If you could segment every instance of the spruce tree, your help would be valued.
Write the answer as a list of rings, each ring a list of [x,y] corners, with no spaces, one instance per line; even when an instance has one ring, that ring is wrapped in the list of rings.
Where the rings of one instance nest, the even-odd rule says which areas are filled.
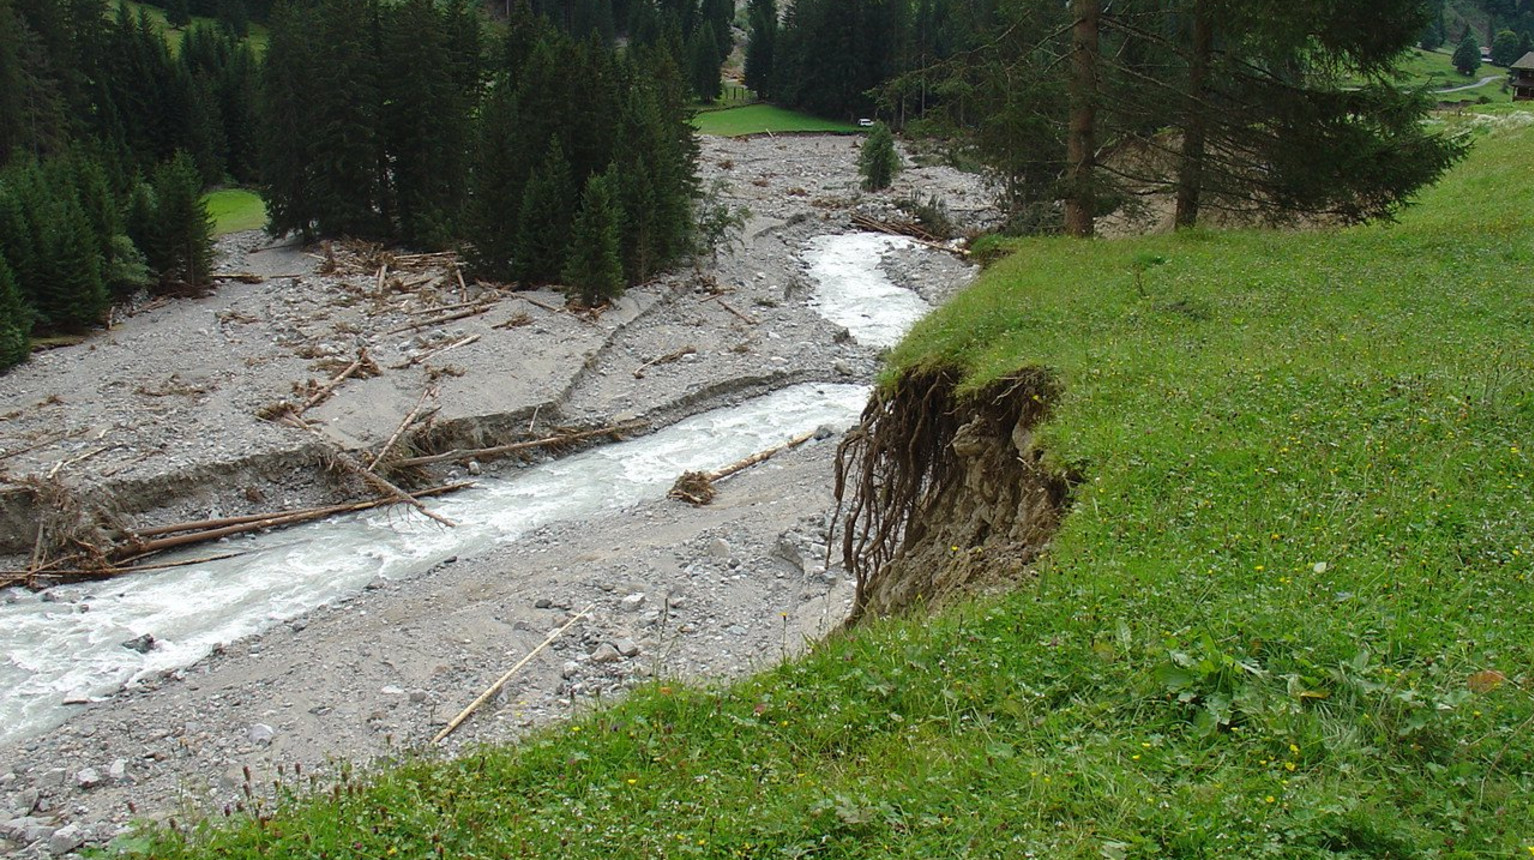
[[[188,26],[191,22],[191,14],[188,0],[165,0],[165,16],[168,25],[174,29],[180,30]]]
[[[717,53],[717,45],[712,22],[705,21],[701,27],[694,33],[687,47],[690,80],[696,97],[707,105],[717,101],[721,93],[722,86],[720,70],[720,59]]]
[[[212,223],[201,195],[202,187],[197,169],[191,158],[184,153],[178,153],[175,158],[157,169],[153,179],[154,207],[150,259],[157,271],[161,289],[170,292],[193,292],[208,286],[212,265]]]
[[[56,330],[79,331],[100,323],[108,307],[108,296],[103,275],[103,260],[90,218],[73,193],[64,193],[53,200],[42,215],[44,222],[44,253],[40,264],[39,283],[32,288],[34,308],[45,325]]]
[[[0,255],[0,372],[27,360],[30,350],[31,316],[16,285],[13,274],[4,257]]]
[[[745,52],[744,84],[760,98],[767,99],[772,97],[771,87],[774,74],[774,57],[778,28],[777,6],[775,0],[749,0],[747,11],[749,38]]]
[[[518,219],[528,167],[525,161],[525,150],[519,147],[520,112],[515,91],[508,85],[509,75],[501,74],[496,80],[480,112],[472,158],[464,236],[469,244],[467,257],[477,276],[507,280],[515,277],[512,265],[518,236]]]
[[[1468,76],[1474,74],[1479,68],[1481,64],[1481,56],[1479,44],[1474,31],[1468,29],[1451,56],[1451,60],[1456,69],[1462,74]]]
[[[268,46],[261,69],[261,84],[258,108],[258,161],[269,231],[278,237],[296,229],[307,240],[312,239],[318,211],[315,174],[321,169],[308,135],[311,128],[320,121],[308,91],[318,73],[319,47],[315,42],[316,16],[308,6],[295,0],[280,0],[271,17]]]
[[[525,187],[518,215],[519,228],[514,255],[514,269],[521,280],[531,283],[549,283],[558,280],[565,265],[571,242],[570,227],[574,210],[576,184],[558,137],[550,137],[542,163],[530,176]]]
[[[605,173],[593,175],[587,182],[571,235],[569,258],[564,271],[564,278],[571,295],[587,306],[595,306],[621,295],[625,286],[620,249],[620,225],[623,219],[623,213],[616,194],[616,168],[609,168]]]
[[[869,191],[878,191],[890,187],[901,166],[901,161],[895,147],[893,135],[883,121],[875,124],[862,146],[859,157],[859,171],[863,179],[862,187]]]

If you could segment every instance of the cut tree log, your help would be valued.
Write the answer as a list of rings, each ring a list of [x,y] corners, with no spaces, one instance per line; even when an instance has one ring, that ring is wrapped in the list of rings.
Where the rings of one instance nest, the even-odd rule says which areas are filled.
[[[644,424],[640,422],[630,422],[586,431],[581,431],[485,448],[473,449],[456,449],[437,454],[420,456],[395,461],[392,465],[399,467],[417,466],[468,459],[484,459],[515,452],[554,445],[561,445],[606,435],[618,434],[642,428]]]
[[[783,444],[754,454],[712,472],[693,471],[683,472],[668,493],[668,497],[700,506],[709,504],[716,495],[714,483],[767,460],[780,452],[795,448],[815,437],[815,430],[793,438]]]
[[[932,249],[954,254],[962,258],[968,256],[968,252],[961,248],[952,247],[939,241],[917,225],[909,223],[884,222],[855,212],[850,218],[854,225],[868,230],[902,236]]]
[[[220,272],[209,275],[210,280],[219,281],[235,281],[250,284],[258,284],[262,283],[266,280],[265,276],[248,272]]]

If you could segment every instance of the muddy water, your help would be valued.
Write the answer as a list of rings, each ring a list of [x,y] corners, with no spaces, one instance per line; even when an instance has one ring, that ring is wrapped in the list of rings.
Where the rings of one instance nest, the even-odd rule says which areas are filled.
[[[853,424],[869,393],[859,385],[807,384],[790,387],[733,407],[703,413],[642,438],[603,447],[481,482],[477,488],[432,502],[433,509],[459,524],[451,529],[399,509],[360,514],[190,550],[185,558],[237,551],[238,557],[100,583],[56,588],[41,595],[11,589],[0,605],[0,744],[42,732],[68,718],[73,702],[104,695],[146,677],[190,665],[220,646],[359,591],[376,578],[403,578],[421,574],[452,556],[479,554],[551,522],[575,519],[661,497],[682,471],[713,469],[827,424],[838,430]],[[870,234],[819,237],[808,245],[804,256],[818,285],[819,310],[868,347],[890,346],[929,308],[921,299],[891,283],[877,267],[882,256],[903,240]],[[155,638],[156,646],[143,654],[123,644],[147,633]]]

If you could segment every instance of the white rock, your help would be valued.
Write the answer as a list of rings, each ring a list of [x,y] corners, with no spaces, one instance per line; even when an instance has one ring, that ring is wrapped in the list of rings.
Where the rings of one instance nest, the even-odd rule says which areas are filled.
[[[274,729],[269,725],[260,723],[250,725],[247,731],[247,738],[251,743],[260,744],[270,744],[274,738],[276,733]]]
[[[87,789],[93,788],[101,784],[103,780],[99,771],[94,768],[88,767],[82,769],[76,773],[75,778],[76,783],[80,788]]]
[[[63,855],[75,850],[84,844],[88,834],[86,830],[75,824],[68,824],[52,833],[48,838],[48,851],[55,856]]]
[[[621,606],[625,611],[637,611],[644,603],[647,596],[643,593],[637,593],[626,596],[620,600]]]

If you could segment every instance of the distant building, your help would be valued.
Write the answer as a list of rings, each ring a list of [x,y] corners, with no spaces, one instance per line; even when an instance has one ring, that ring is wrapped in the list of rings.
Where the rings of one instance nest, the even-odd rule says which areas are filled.
[[[1531,51],[1510,66],[1510,79],[1509,83],[1513,91],[1513,100],[1534,100],[1534,51]]]

